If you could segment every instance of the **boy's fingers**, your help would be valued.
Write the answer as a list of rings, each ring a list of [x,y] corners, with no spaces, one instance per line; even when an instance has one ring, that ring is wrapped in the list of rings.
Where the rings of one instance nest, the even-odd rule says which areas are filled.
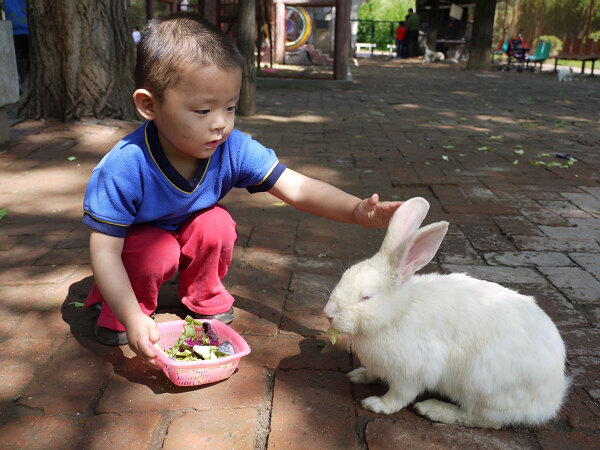
[[[158,327],[154,327],[150,329],[149,337],[151,342],[154,343],[156,343],[160,338],[160,333],[158,329]]]
[[[379,201],[379,197],[377,193],[374,193],[369,199],[369,203],[373,208]]]

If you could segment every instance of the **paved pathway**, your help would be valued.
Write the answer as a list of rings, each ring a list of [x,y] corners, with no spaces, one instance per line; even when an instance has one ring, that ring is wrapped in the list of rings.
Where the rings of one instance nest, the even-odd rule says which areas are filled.
[[[352,386],[344,375],[357,363],[347,352],[343,338],[334,347],[328,342],[322,309],[343,268],[376,252],[384,232],[328,222],[279,205],[271,195],[233,192],[225,201],[238,223],[240,237],[226,285],[237,298],[233,327],[245,336],[253,350],[228,381],[201,388],[177,388],[160,373],[147,368],[126,347],[105,347],[95,342],[90,322],[75,304],[83,301],[92,281],[86,244],[88,232],[80,223],[82,197],[91,169],[106,151],[137,124],[113,121],[64,124],[53,121],[23,121],[12,126],[12,143],[0,152],[0,207],[8,211],[0,223],[0,448],[371,448],[600,448],[600,137],[600,78],[588,78],[560,84],[552,73],[466,73],[456,66],[415,64],[404,61],[359,60],[351,89],[259,89],[257,116],[238,119],[238,126],[277,150],[282,161],[297,170],[333,183],[362,197],[376,191],[386,199],[406,199],[420,194],[433,205],[427,221],[449,220],[452,227],[435,260],[425,270],[462,271],[534,294],[557,324],[568,347],[568,367],[574,385],[557,421],[539,428],[471,429],[430,423],[409,409],[390,416],[373,414],[360,408],[360,398],[385,391],[384,386]],[[157,321],[180,315],[173,283],[163,288]],[[556,153],[570,154],[578,160],[568,168],[552,167],[554,163],[567,164]]]

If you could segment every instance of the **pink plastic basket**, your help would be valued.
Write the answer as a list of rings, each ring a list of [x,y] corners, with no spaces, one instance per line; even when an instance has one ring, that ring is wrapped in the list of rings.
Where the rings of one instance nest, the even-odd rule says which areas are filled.
[[[168,357],[155,349],[157,357],[163,364],[163,372],[173,383],[179,386],[193,386],[211,383],[226,379],[234,373],[241,358],[249,354],[251,350],[248,344],[237,332],[227,325],[217,320],[205,320],[211,324],[212,329],[218,338],[219,342],[228,341],[233,345],[235,353],[233,355],[212,360],[186,361],[178,361]],[[160,334],[159,344],[160,348],[166,351],[176,344],[186,323],[184,320],[157,323]]]

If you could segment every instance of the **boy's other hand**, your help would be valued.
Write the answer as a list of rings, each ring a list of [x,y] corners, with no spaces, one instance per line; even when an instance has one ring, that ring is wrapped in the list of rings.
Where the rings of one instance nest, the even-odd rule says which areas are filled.
[[[375,193],[370,198],[362,200],[356,207],[354,211],[354,216],[357,223],[368,228],[386,228],[388,225],[394,212],[398,209],[403,202],[397,201],[389,202],[391,201],[379,201],[379,196]]]
[[[128,343],[133,352],[144,360],[148,364],[158,369],[163,366],[156,357],[153,344],[159,340],[160,336],[158,328],[156,324],[152,318],[147,316],[141,312],[125,324],[127,332]]]

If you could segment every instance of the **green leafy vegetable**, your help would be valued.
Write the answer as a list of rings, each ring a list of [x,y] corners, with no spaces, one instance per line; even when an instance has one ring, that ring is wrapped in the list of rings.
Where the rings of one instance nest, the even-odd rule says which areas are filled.
[[[340,333],[339,331],[332,327],[329,327],[327,331],[328,334],[331,342],[334,346]]]
[[[173,359],[182,361],[209,360],[231,355],[235,353],[233,346],[230,342],[226,341],[219,343],[217,337],[213,331],[209,323],[194,319],[188,315],[185,319],[186,323],[183,327],[180,337],[175,345],[166,351],[160,349],[158,343],[154,345],[165,355]]]

